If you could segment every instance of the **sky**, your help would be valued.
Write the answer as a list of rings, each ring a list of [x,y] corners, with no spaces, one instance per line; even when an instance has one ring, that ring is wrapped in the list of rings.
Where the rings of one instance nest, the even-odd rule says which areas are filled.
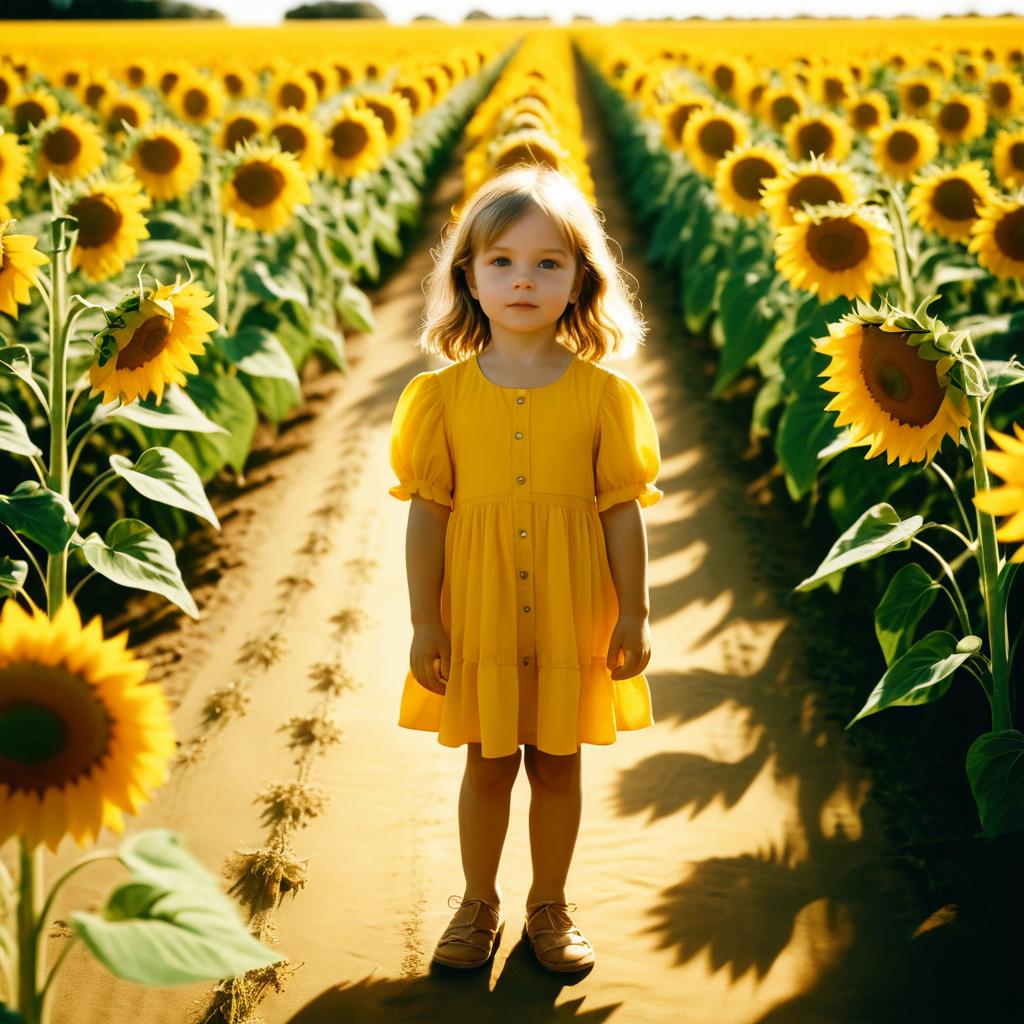
[[[373,0],[393,24],[407,24],[418,14],[431,14],[442,21],[461,22],[468,11],[478,9],[497,17],[514,14],[543,16],[548,14],[555,23],[565,24],[578,12],[591,13],[596,23],[610,23],[625,17],[650,18],[702,15],[708,18],[730,18],[787,17],[807,13],[822,17],[914,16],[932,18],[947,14],[972,13],[989,16],[1009,14],[1024,15],[1024,0],[717,0],[712,4],[705,0],[602,0],[599,5],[590,0],[456,0]],[[222,10],[231,23],[242,25],[277,25],[286,10],[299,5],[302,0],[195,0],[199,5]]]

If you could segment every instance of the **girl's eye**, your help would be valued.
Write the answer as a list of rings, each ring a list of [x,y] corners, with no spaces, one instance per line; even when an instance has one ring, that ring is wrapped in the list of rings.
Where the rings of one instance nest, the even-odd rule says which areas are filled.
[[[547,258],[541,261],[543,263],[550,263],[554,265],[554,269],[558,267],[558,264],[556,260],[549,258]]]
[[[557,268],[559,265],[556,260],[550,258],[546,258],[539,262],[544,263],[549,263],[553,264],[554,268]],[[497,263],[502,260],[508,261],[508,257],[497,257],[490,261],[492,265]]]

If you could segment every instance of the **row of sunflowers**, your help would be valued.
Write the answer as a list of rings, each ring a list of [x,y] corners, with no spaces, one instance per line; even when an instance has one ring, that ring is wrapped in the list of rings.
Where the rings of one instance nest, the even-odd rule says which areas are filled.
[[[0,994],[2,1019],[41,1024],[50,1018],[56,977],[68,950],[79,941],[116,976],[143,984],[176,984],[264,971],[283,960],[246,929],[219,883],[168,829],[144,830],[112,850],[89,853],[45,891],[42,853],[68,837],[81,846],[96,842],[104,827],[118,832],[163,781],[176,744],[165,697],[158,686],[144,684],[148,664],[126,650],[127,633],[104,639],[99,616],[84,626],[74,599],[92,577],[160,594],[193,617],[199,616],[167,537],[185,537],[191,515],[220,527],[203,487],[223,466],[242,473],[258,415],[276,423],[301,400],[300,373],[314,352],[344,370],[344,327],[372,328],[372,307],[358,284],[380,279],[383,260],[401,258],[426,192],[503,63],[501,34],[475,36],[473,45],[417,50],[421,36],[374,50],[374,61],[302,57],[311,50],[325,52],[322,37],[284,62],[269,55],[266,35],[240,62],[221,63],[226,36],[204,31],[209,63],[183,63],[146,47],[150,34],[124,27],[88,65],[15,40],[0,65],[0,347],[0,445],[5,481],[33,472],[0,498],[0,518],[25,555],[0,558],[0,842],[17,841],[16,876],[0,861]],[[52,900],[70,875],[99,856],[119,859],[132,876],[109,893],[99,913],[72,913],[70,939],[53,965],[44,961]],[[28,593],[32,569],[45,597],[40,608]],[[88,514],[104,531],[78,532]],[[32,437],[48,431],[48,454]],[[146,55],[122,64],[123,53]]]
[[[679,277],[684,321],[692,334],[708,331],[719,352],[714,395],[753,394],[751,440],[770,438],[791,498],[813,508],[823,496],[842,533],[815,571],[795,588],[805,593],[825,584],[838,593],[846,568],[870,562],[882,594],[874,614],[876,634],[887,668],[847,727],[885,709],[937,701],[958,677],[974,677],[989,704],[992,728],[972,742],[964,764],[985,838],[1024,828],[1024,789],[1013,766],[1024,754],[1024,734],[1016,727],[1007,603],[1024,547],[1007,557],[997,542],[1021,541],[1023,429],[1014,422],[1016,437],[987,426],[998,451],[985,450],[987,417],[1005,425],[1023,411],[1013,386],[1024,381],[1024,368],[1015,357],[1024,271],[1024,90],[1021,49],[1007,46],[999,24],[942,23],[950,44],[906,30],[866,40],[865,51],[836,52],[844,27],[817,28],[817,60],[763,37],[755,51],[739,27],[731,49],[723,32],[703,46],[699,35],[635,34],[629,46],[584,32],[580,48],[610,124],[634,211],[651,228],[649,258]],[[928,568],[907,558],[893,574],[878,557],[910,550],[928,557]],[[901,488],[916,504],[901,514],[889,501]],[[927,472],[927,487],[906,486]],[[997,531],[994,515],[1012,516]]]

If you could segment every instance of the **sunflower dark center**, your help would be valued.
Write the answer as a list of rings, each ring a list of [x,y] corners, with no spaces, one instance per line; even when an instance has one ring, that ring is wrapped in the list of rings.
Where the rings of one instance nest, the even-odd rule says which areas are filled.
[[[15,663],[7,666],[0,674],[0,752],[0,782],[17,791],[34,791],[40,795],[49,787],[64,787],[95,767],[106,754],[115,724],[98,694],[86,680],[60,666],[48,666],[37,663]]]
[[[1001,251],[1010,258],[1016,261],[1024,262],[1024,205],[1014,209],[1000,219],[996,225],[994,232],[995,241]]]
[[[788,204],[791,210],[800,210],[804,201],[810,205],[822,205],[830,201],[841,202],[843,197],[837,185],[829,178],[819,175],[809,175],[798,180],[790,190],[788,196]]]
[[[14,110],[15,127],[19,134],[24,134],[30,126],[35,126],[41,123],[46,117],[46,110],[41,104],[34,100],[26,100],[17,104]]]
[[[889,136],[887,143],[887,152],[891,159],[898,163],[908,162],[919,152],[919,141],[913,132],[903,129],[898,129]]]
[[[774,166],[767,160],[761,157],[752,156],[742,158],[735,163],[732,169],[732,183],[735,190],[742,198],[757,202],[760,198],[760,188],[763,180],[774,177],[777,173]]]
[[[732,89],[735,81],[735,74],[732,68],[725,65],[718,65],[714,70],[713,75],[713,79],[717,88],[723,92],[727,92]]]
[[[320,95],[322,95],[326,86],[326,82],[322,74],[316,69],[310,69],[307,73],[314,83]]]
[[[145,71],[142,66],[133,64],[128,67],[126,74],[129,84],[136,87],[142,85],[145,79]]]
[[[138,127],[139,123],[138,113],[134,107],[129,104],[119,103],[114,105],[111,109],[108,121],[109,125],[115,129],[120,129],[122,120],[134,127]]]
[[[307,96],[305,90],[300,87],[297,83],[291,82],[287,82],[282,87],[279,94],[279,98],[281,103],[284,108],[295,108],[299,110],[304,110],[307,102]]]
[[[1010,102],[1011,98],[1011,89],[1007,82],[998,80],[989,83],[989,97],[994,104],[999,107],[1007,106]]]
[[[938,120],[942,127],[951,132],[958,132],[963,130],[969,122],[970,114],[968,106],[961,101],[954,100],[944,104],[939,111]]]
[[[772,103],[770,107],[770,111],[771,117],[775,124],[781,126],[785,124],[789,119],[799,113],[800,109],[799,103],[791,95],[784,95],[776,98]]]
[[[77,244],[84,248],[93,248],[107,243],[115,237],[123,221],[122,215],[117,205],[110,197],[103,194],[87,196],[71,205],[70,213],[79,220]]]
[[[858,128],[863,129],[877,125],[879,121],[879,113],[874,104],[862,101],[853,108],[853,115],[854,121]]]
[[[166,136],[157,136],[152,138],[143,140],[139,143],[138,152],[140,161],[147,171],[158,174],[166,174],[174,170],[180,162],[182,154],[176,142]]]
[[[162,93],[166,96],[174,88],[178,81],[179,77],[177,72],[170,71],[165,73],[160,77],[159,87]]]
[[[811,121],[799,128],[796,138],[796,146],[799,158],[806,159],[814,153],[824,156],[835,139],[830,127],[822,121]]]
[[[88,85],[85,92],[85,102],[91,107],[95,108],[108,90],[104,84],[95,82]]]
[[[922,83],[911,85],[907,92],[907,96],[910,104],[916,107],[920,107],[928,104],[931,99],[931,91],[929,87]]]
[[[386,104],[367,99],[366,104],[373,113],[382,121],[386,133],[389,137],[394,133],[396,126],[396,118],[393,110]]]
[[[338,74],[340,84],[344,88],[351,84],[353,77],[353,72],[345,65],[337,63],[334,66]]]
[[[205,114],[209,106],[209,97],[205,90],[195,87],[191,87],[186,92],[183,101],[183,105],[187,114],[192,117],[199,117]]]
[[[557,158],[541,146],[524,143],[512,147],[500,156],[496,163],[497,169],[504,169],[523,162],[537,164],[543,164],[554,169],[558,168]]]
[[[1013,143],[1009,148],[1009,163],[1017,170],[1024,171],[1024,141],[1019,141]]]
[[[243,165],[234,175],[234,184],[239,197],[250,206],[261,207],[269,205],[279,197],[285,188],[285,179],[283,174],[278,168],[267,162],[257,160]]]
[[[831,103],[837,103],[846,97],[847,93],[846,86],[842,79],[831,77],[827,77],[824,82],[824,89],[827,100]]]
[[[331,128],[332,152],[340,158],[354,157],[363,151],[369,143],[370,136],[366,126],[356,121],[341,121]]]
[[[291,124],[279,124],[272,129],[271,134],[278,142],[283,151],[298,154],[304,152],[307,142],[305,132],[301,127]]]
[[[223,77],[225,87],[228,93],[233,96],[238,96],[243,92],[244,86],[242,78],[235,73],[230,72]]]
[[[150,362],[165,348],[171,332],[173,321],[168,317],[158,314],[148,318],[134,330],[130,342],[118,353],[116,367],[120,370],[134,370]]]
[[[869,241],[867,233],[861,226],[843,218],[824,218],[821,223],[808,225],[806,246],[811,258],[820,266],[832,272],[843,271],[857,265],[867,256],[869,249]]]
[[[712,119],[702,125],[698,134],[698,143],[702,151],[708,155],[719,158],[735,145],[736,133],[732,125],[727,121],[720,119]]]
[[[245,116],[238,116],[228,124],[225,136],[228,150],[233,150],[237,145],[258,133],[258,124],[250,118]]]
[[[402,86],[393,90],[398,94],[404,96],[409,102],[414,115],[419,113],[420,107],[420,97],[418,92],[411,86]]]
[[[65,127],[57,127],[47,134],[43,143],[43,151],[48,160],[53,164],[64,165],[71,163],[80,154],[82,147],[81,139],[75,132]]]
[[[701,106],[697,103],[680,103],[675,106],[668,117],[668,125],[673,138],[677,140],[681,140],[685,126],[691,114]]]
[[[80,72],[72,70],[65,73],[63,77],[63,85],[67,88],[75,88],[78,84],[81,78]]]
[[[10,92],[10,87],[7,79],[0,75],[0,104],[6,104],[9,98]]]
[[[977,216],[975,204],[980,201],[980,197],[970,184],[959,178],[950,178],[938,184],[933,194],[932,203],[934,209],[941,216],[949,220],[959,221],[973,219]]]
[[[860,347],[859,359],[862,377],[871,396],[882,409],[903,425],[922,427],[933,421],[946,394],[936,378],[934,363],[919,356],[915,348],[907,343],[909,332],[890,333],[882,331],[875,325],[864,325]]]

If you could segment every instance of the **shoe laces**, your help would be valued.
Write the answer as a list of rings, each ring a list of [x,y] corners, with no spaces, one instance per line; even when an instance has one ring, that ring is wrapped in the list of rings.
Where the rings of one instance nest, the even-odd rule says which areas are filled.
[[[577,904],[554,901],[545,901],[533,906],[527,912],[527,917],[530,922],[542,911],[548,911],[548,920],[554,928],[570,929],[576,926],[569,916],[569,911],[577,911]]]
[[[473,898],[465,899],[457,894],[453,894],[448,899],[448,906],[453,909],[471,904],[475,902],[489,906],[497,910],[500,904],[481,898]],[[452,901],[453,899],[459,901],[453,905]]]

